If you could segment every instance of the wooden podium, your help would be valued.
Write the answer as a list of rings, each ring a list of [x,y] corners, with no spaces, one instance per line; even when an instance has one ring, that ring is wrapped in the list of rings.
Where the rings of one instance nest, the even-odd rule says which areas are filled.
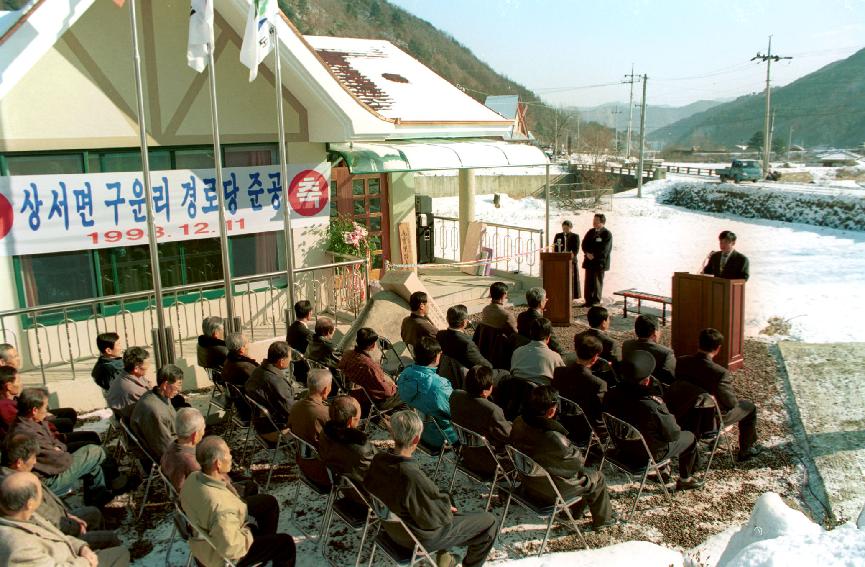
[[[719,354],[714,361],[732,371],[742,368],[744,361],[743,355],[744,323],[745,280],[733,280],[698,274],[677,272],[673,274],[672,287],[673,312],[672,331],[672,347],[678,356],[695,353],[698,348],[698,339],[700,331],[709,327],[717,329],[724,335],[724,342]]]
[[[573,254],[569,252],[542,252],[540,256],[541,260],[541,273],[543,286],[547,294],[547,302],[544,315],[556,326],[570,326],[572,317],[573,283]]]

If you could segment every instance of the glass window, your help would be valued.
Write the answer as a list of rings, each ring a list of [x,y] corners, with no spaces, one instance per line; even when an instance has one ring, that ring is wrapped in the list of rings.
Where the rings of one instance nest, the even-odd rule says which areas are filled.
[[[352,195],[364,195],[365,190],[364,183],[364,179],[354,179],[352,182]]]
[[[369,206],[369,211],[371,214],[376,213],[381,213],[381,198],[372,198],[368,200]]]
[[[21,269],[27,306],[45,305],[96,297],[97,293],[93,273],[92,257],[89,251],[76,251],[26,256],[21,258]]]
[[[127,150],[115,152],[107,152],[100,155],[100,172],[117,172],[142,171],[141,158],[141,151],[137,150]],[[157,149],[149,149],[149,166],[151,171],[171,169],[171,156],[169,150]]]
[[[376,178],[377,179],[369,179],[367,183],[368,183],[368,188],[367,192],[371,195],[380,193],[380,179]]]
[[[271,232],[230,237],[230,244],[232,268],[232,276],[239,277],[273,272],[284,270],[284,237],[283,232]]]
[[[35,175],[61,173],[66,174],[83,173],[83,159],[80,153],[74,154],[53,154],[31,155],[7,155],[6,159],[9,175]]]
[[[180,150],[175,151],[175,169],[213,169],[215,165],[212,148],[208,149]]]
[[[265,165],[270,165],[278,163],[277,156],[277,152],[278,145],[275,144],[271,145],[243,146],[224,147],[224,167],[243,167]]]
[[[182,251],[185,276],[184,283],[195,283],[222,280],[223,276],[220,243],[218,237],[198,240],[190,240],[182,242],[183,247]]]

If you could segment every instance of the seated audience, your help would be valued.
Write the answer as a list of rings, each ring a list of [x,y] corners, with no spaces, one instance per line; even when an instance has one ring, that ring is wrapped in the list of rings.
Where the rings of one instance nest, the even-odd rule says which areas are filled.
[[[292,567],[295,563],[296,553],[294,541],[290,535],[276,533],[279,512],[277,500],[271,495],[260,495],[256,497],[266,503],[268,514],[253,514],[232,486],[229,474],[232,462],[231,452],[225,441],[218,437],[208,436],[196,446],[196,458],[202,470],[189,474],[183,485],[180,495],[181,506],[195,528],[209,537],[216,550],[203,540],[191,539],[189,545],[192,554],[200,564],[214,567],[224,565],[223,557],[241,567],[270,562],[275,567]]]
[[[759,455],[763,448],[756,444],[757,438],[756,426],[757,418],[757,407],[752,401],[737,398],[733,384],[733,378],[728,370],[713,361],[722,348],[724,337],[720,332],[711,328],[702,330],[699,336],[699,346],[697,354],[681,356],[677,361],[676,379],[690,382],[715,397],[722,413],[722,418],[726,426],[737,422],[739,431],[739,450],[738,457],[741,462]]]
[[[162,456],[160,466],[163,473],[178,493],[181,491],[183,484],[190,473],[200,470],[200,466],[195,457],[196,447],[204,437],[205,431],[205,419],[199,410],[190,407],[178,409],[175,420],[175,431],[177,436]]]
[[[325,424],[319,439],[319,457],[336,475],[345,475],[360,486],[364,478],[375,453],[375,449],[370,442],[366,433],[358,429],[361,418],[361,410],[359,402],[353,396],[341,395],[333,399],[329,407],[329,421]]]
[[[611,507],[603,473],[585,468],[580,450],[567,437],[568,432],[555,418],[559,401],[557,391],[551,386],[538,386],[532,390],[523,412],[513,423],[510,438],[512,446],[530,457],[547,470],[563,498],[568,499],[578,496],[582,497],[573,510],[575,519],[579,520],[587,506],[591,512],[593,529],[598,529],[615,523],[615,518]],[[547,480],[540,478],[521,478],[520,488],[526,496],[553,505],[556,497]]]
[[[124,371],[122,356],[123,349],[119,334],[112,332],[106,332],[98,335],[96,339],[97,348],[100,354],[91,372],[91,375],[96,383],[107,393],[110,387],[111,382],[122,375]]]
[[[372,354],[375,350],[379,337],[373,329],[364,327],[357,332],[355,348],[344,353],[338,367],[344,374],[348,388],[353,383],[364,389],[378,409],[385,410],[397,407],[402,403],[397,392],[396,384],[390,377],[386,375],[380,364],[372,358]]]
[[[294,403],[288,417],[287,424],[293,433],[308,443],[317,448],[319,441],[319,436],[325,424],[329,418],[329,411],[325,402],[331,390],[332,384],[332,376],[330,371],[326,369],[315,369],[310,371],[308,378],[308,392],[306,397]]]
[[[80,479],[87,478],[90,482],[85,484],[85,499],[102,505],[109,500],[111,496],[108,491],[102,465],[106,458],[105,452],[101,446],[93,445],[86,445],[78,449],[73,453],[68,452],[66,445],[56,439],[45,420],[48,413],[48,394],[40,388],[24,388],[18,398],[18,416],[7,434],[12,438],[20,434],[35,438],[40,445],[34,470],[43,476],[44,485],[58,495],[63,495],[69,490],[75,488]]]
[[[465,305],[454,305],[447,310],[446,316],[449,328],[437,332],[435,337],[438,341],[442,349],[442,354],[451,358],[467,369],[480,365],[492,368],[492,364],[482,355],[478,347],[467,333],[468,321],[468,311]]]
[[[440,550],[439,565],[443,559],[442,554],[452,547],[467,546],[467,552],[462,562],[463,567],[473,567],[483,565],[496,537],[498,524],[495,516],[487,512],[460,514],[452,504],[449,496],[445,493],[423,472],[413,457],[421,436],[423,425],[419,417],[413,411],[400,411],[391,418],[392,435],[395,445],[393,452],[380,452],[374,456],[365,480],[365,487],[403,521],[426,549],[433,553]],[[397,544],[411,549],[413,544],[400,529],[394,529],[393,523],[383,522],[383,528]]]
[[[94,552],[86,542],[63,533],[36,512],[43,500],[43,490],[38,478],[33,473],[16,471],[6,476],[0,483],[0,565],[54,566],[67,565],[114,567],[128,566],[130,557],[127,549],[123,547],[112,547]]]
[[[228,350],[224,341],[224,323],[222,318],[217,316],[211,316],[205,318],[202,323],[202,335],[198,336],[197,351],[197,364],[203,368],[221,370],[227,356]]]
[[[593,336],[584,335],[575,339],[577,361],[568,366],[555,369],[552,385],[558,391],[560,395],[578,404],[585,413],[594,428],[598,430],[603,428],[603,421],[601,416],[604,397],[607,392],[608,386],[606,382],[593,374],[591,369],[598,359],[602,350],[601,342]]]
[[[454,390],[450,397],[451,418],[454,423],[485,437],[493,448],[498,452],[503,452],[511,431],[511,423],[507,421],[501,408],[489,399],[494,387],[493,372],[490,368],[478,365],[472,368],[465,378],[466,390]],[[496,465],[485,448],[462,446],[460,449],[461,455],[467,467],[479,474],[493,474]]]
[[[482,311],[481,323],[497,329],[503,329],[507,334],[518,333],[516,319],[512,312],[505,309],[504,305],[506,304],[508,295],[508,286],[503,282],[496,282],[490,285],[490,296],[491,302]]]
[[[149,352],[141,347],[128,347],[123,355],[124,373],[112,381],[108,392],[107,399],[109,407],[124,419],[128,420],[135,403],[153,386],[146,376],[150,366]]]
[[[528,309],[520,313],[517,317],[517,328],[520,335],[527,339],[531,340],[530,331],[532,322],[544,317],[544,309],[547,302],[547,295],[545,290],[540,287],[533,287],[528,290],[525,295]],[[551,336],[549,343],[549,348],[560,355],[564,353],[564,350],[555,338]]]
[[[283,341],[276,341],[269,346],[266,360],[259,367],[255,369],[245,385],[246,394],[267,409],[273,422],[285,433],[289,414],[294,403],[296,393],[292,385],[285,376],[285,371],[289,368],[291,355],[289,345]],[[265,417],[255,419],[254,426],[261,437],[268,441],[276,442],[281,432],[276,431]]]
[[[649,352],[635,350],[624,358],[621,366],[622,382],[608,394],[605,403],[605,411],[634,426],[642,435],[656,462],[678,457],[679,467],[679,479],[676,485],[677,491],[701,487],[703,483],[692,476],[697,452],[697,442],[693,433],[681,430],[660,395],[662,388],[652,375],[655,365],[654,359]],[[644,466],[647,458],[642,441],[616,439],[617,457],[635,466]]]
[[[428,297],[426,292],[418,291],[411,294],[409,301],[409,305],[411,313],[406,317],[402,321],[400,334],[403,342],[414,349],[422,337],[426,337],[435,338],[438,331],[427,315],[428,311]]]
[[[613,364],[618,364],[621,360],[621,346],[612,338],[607,333],[610,326],[610,318],[608,310],[604,307],[600,306],[592,306],[587,313],[587,321],[591,328],[578,334],[577,337],[584,336],[592,336],[601,341],[602,347],[601,358]]]
[[[415,350],[415,362],[402,372],[397,383],[400,399],[408,405],[418,410],[429,420],[435,420],[439,427],[430,421],[425,422],[422,440],[425,445],[434,449],[440,449],[445,442],[442,433],[452,446],[457,440],[456,434],[450,424],[450,406],[449,399],[453,389],[450,382],[437,374],[436,369],[441,357],[441,347],[434,338],[422,337]]]
[[[336,328],[334,321],[327,317],[321,316],[316,319],[315,328],[314,333],[305,352],[305,357],[331,368],[336,368],[342,356],[342,352],[336,348],[332,341]]]
[[[157,373],[156,386],[144,394],[135,404],[130,417],[130,427],[132,431],[152,457],[159,461],[164,453],[175,439],[175,429],[176,411],[170,401],[181,389],[183,378],[183,371],[178,367],[172,364],[168,364],[159,369]]]
[[[226,345],[228,352],[223,368],[222,376],[226,383],[231,384],[243,392],[247,381],[255,370],[260,364],[248,356],[248,339],[241,333],[229,333],[226,337]],[[229,391],[231,403],[235,405],[239,418],[245,422],[250,418],[251,410],[248,403],[244,398],[233,395]]]
[[[122,544],[115,532],[102,529],[103,516],[99,508],[92,506],[77,507],[73,512],[67,507],[64,501],[48,490],[43,490],[43,500],[36,512],[64,534],[82,539],[93,549],[101,549],[118,546]],[[40,446],[35,438],[22,435],[18,435],[8,441],[4,455],[5,467],[0,470],[0,480],[12,472],[32,472]]]
[[[676,362],[674,351],[658,343],[659,333],[658,318],[652,315],[639,315],[635,321],[634,327],[636,339],[626,340],[622,345],[622,359],[628,358],[635,350],[645,351],[652,355],[656,363],[654,376],[665,385],[671,385],[674,379]]]
[[[286,341],[290,347],[302,355],[305,353],[313,336],[313,332],[309,329],[308,325],[312,318],[313,307],[311,302],[307,300],[300,300],[294,304],[295,320],[287,330]],[[306,384],[307,375],[310,368],[308,364],[305,360],[296,360],[292,362],[292,371],[294,379],[302,384]]]
[[[544,317],[531,322],[531,342],[514,350],[511,362],[511,374],[517,378],[550,382],[553,377],[555,369],[565,366],[561,356],[550,349],[548,344],[552,335],[552,326],[549,320]]]

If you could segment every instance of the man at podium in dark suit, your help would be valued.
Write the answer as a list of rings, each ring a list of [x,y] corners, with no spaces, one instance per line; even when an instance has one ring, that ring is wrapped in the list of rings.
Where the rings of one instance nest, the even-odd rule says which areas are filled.
[[[553,252],[569,252],[573,253],[572,267],[573,275],[573,300],[577,300],[581,297],[578,258],[577,258],[580,248],[580,243],[579,236],[575,233],[571,232],[573,223],[569,220],[565,220],[562,224],[562,232],[556,234],[553,240]]]
[[[720,251],[715,251],[710,254],[704,267],[702,273],[728,279],[739,279],[748,280],[749,276],[749,261],[747,257],[734,249],[737,237],[732,231],[726,230],[720,233],[719,238],[719,243]]]

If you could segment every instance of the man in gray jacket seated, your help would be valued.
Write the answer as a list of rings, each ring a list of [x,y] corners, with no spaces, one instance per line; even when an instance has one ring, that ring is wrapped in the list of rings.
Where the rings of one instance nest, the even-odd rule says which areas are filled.
[[[391,419],[391,428],[395,446],[392,452],[382,452],[375,455],[366,476],[365,487],[386,505],[390,511],[403,521],[426,549],[431,552],[459,546],[468,546],[466,555],[462,562],[463,567],[474,567],[483,565],[494,542],[497,531],[497,518],[489,512],[460,514],[452,504],[448,495],[440,491],[436,484],[425,475],[412,456],[419,442],[423,425],[417,414],[409,409],[394,414]],[[393,523],[384,522],[384,528],[397,544],[410,549],[414,546]]]
[[[35,512],[42,502],[43,490],[38,478],[30,472],[14,472],[0,481],[0,565],[14,565],[24,567],[41,567],[51,565],[64,565],[86,567],[126,567],[129,563],[129,551],[122,547],[113,547],[95,552],[83,541],[66,535]]]
[[[160,368],[157,374],[157,385],[142,396],[134,406],[130,420],[130,426],[132,430],[150,454],[158,463],[167,449],[176,438],[175,429],[176,412],[170,400],[180,392],[183,378],[183,371],[172,363]]]

